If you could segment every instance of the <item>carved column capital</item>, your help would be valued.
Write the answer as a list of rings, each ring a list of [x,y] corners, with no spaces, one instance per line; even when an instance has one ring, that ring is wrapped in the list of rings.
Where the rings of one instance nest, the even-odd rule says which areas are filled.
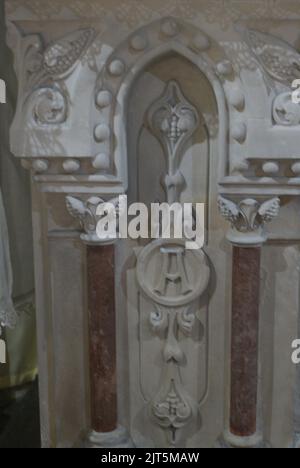
[[[218,200],[218,204],[221,215],[228,221],[231,223],[231,228],[227,235],[227,239],[234,245],[248,247],[254,247],[264,244],[267,239],[265,225],[278,216],[280,209],[280,199],[276,197],[262,203],[254,199],[245,199],[237,203],[219,196]]]
[[[115,243],[117,239],[117,221],[115,216],[115,223],[116,229],[115,233],[107,232],[107,235],[100,237],[97,231],[97,225],[101,218],[101,205],[106,205],[107,207],[107,215],[113,217],[117,212],[119,199],[116,198],[106,201],[99,197],[94,196],[86,200],[79,199],[71,196],[66,196],[66,203],[67,209],[71,216],[79,220],[83,231],[80,237],[83,242],[89,245],[110,245]],[[109,210],[108,208],[114,208],[114,210]]]

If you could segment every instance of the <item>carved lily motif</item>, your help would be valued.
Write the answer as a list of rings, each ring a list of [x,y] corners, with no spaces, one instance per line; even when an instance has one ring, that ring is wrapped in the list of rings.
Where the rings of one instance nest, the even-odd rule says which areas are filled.
[[[179,85],[176,81],[172,80],[167,85],[164,93],[160,99],[152,105],[148,113],[148,120],[150,128],[152,132],[163,146],[167,159],[167,174],[164,180],[164,185],[169,203],[173,203],[179,200],[180,193],[185,184],[185,180],[179,168],[180,164],[180,159],[183,154],[182,150],[184,146],[196,130],[200,121],[198,113],[195,107],[187,101],[182,92]]]
[[[155,401],[152,406],[153,415],[160,426],[164,428],[169,428],[171,432],[170,442],[175,445],[177,441],[178,430],[182,428],[190,422],[193,416],[193,410],[187,399],[185,399],[183,387],[179,386],[173,378],[170,383],[170,387],[166,396],[160,401]]]
[[[252,199],[246,199],[237,204],[220,196],[218,202],[219,209],[223,217],[230,222],[233,228],[242,233],[247,233],[256,231],[262,227],[267,223],[272,221],[274,218],[278,216],[280,209],[280,202],[279,198],[274,198],[261,204],[257,201]]]
[[[171,446],[176,446],[179,442],[182,430],[195,419],[198,411],[197,403],[188,395],[181,381],[180,374],[177,367],[172,364],[168,366],[165,370],[162,384],[158,393],[151,403],[150,409],[152,417],[157,424],[164,429],[168,429],[168,436]]]

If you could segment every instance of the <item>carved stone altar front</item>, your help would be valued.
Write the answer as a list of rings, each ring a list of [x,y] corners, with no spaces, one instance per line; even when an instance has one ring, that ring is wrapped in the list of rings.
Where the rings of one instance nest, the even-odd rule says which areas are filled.
[[[297,44],[300,27],[300,5],[292,1],[233,2],[189,1],[150,2],[122,1],[30,2],[19,0],[7,2],[8,42],[14,54],[19,90],[16,114],[11,131],[12,151],[31,172],[32,177],[41,408],[43,446],[48,447],[72,447],[92,428],[89,443],[114,445],[102,433],[118,431],[119,443],[143,447],[296,446],[299,429],[299,381],[296,367],[291,361],[291,343],[297,336],[299,313],[299,284],[300,106],[292,101],[293,81],[300,78]],[[118,195],[127,193],[129,202],[205,203],[204,249],[186,251],[184,240],[119,240],[114,247],[96,237],[97,206],[107,200],[116,204]],[[113,314],[112,323],[105,319],[106,338],[111,335],[116,318],[116,334],[113,338],[109,365],[91,328],[98,309]],[[98,395],[115,398],[107,399],[114,416],[109,424],[96,416],[105,412]],[[104,297],[115,272],[115,302],[101,304],[100,283]],[[113,370],[103,384],[100,367],[106,363]],[[96,377],[90,370],[93,359],[99,372]],[[105,269],[102,276],[98,264]]]

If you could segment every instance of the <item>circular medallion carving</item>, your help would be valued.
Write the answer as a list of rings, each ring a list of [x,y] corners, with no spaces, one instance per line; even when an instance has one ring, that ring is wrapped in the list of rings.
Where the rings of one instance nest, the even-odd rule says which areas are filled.
[[[141,252],[138,258],[137,269],[137,276],[138,282],[145,295],[158,304],[169,307],[181,307],[191,303],[203,294],[208,285],[210,273],[205,254],[202,250],[187,250],[185,246],[185,241],[179,240],[159,240],[151,243]]]

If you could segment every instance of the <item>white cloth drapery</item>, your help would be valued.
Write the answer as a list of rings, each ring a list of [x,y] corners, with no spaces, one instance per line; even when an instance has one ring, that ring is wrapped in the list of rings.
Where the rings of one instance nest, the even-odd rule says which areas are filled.
[[[0,191],[0,336],[1,334],[1,328],[6,327],[13,328],[16,323],[17,315],[13,304],[12,297],[13,278],[12,273],[12,268],[10,259],[8,231],[2,197],[1,188]]]

